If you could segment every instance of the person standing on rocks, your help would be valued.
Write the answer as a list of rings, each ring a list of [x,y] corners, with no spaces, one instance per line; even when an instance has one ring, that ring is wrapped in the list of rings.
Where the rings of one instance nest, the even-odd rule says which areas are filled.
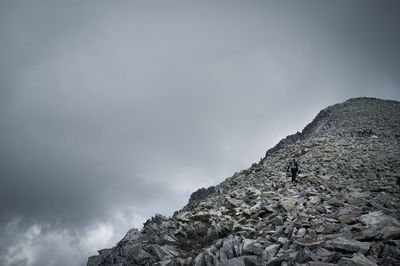
[[[297,175],[299,171],[298,164],[296,160],[295,159],[291,159],[293,160],[290,160],[288,165],[287,167],[287,171],[291,170],[292,178],[291,182],[297,182],[296,179]]]

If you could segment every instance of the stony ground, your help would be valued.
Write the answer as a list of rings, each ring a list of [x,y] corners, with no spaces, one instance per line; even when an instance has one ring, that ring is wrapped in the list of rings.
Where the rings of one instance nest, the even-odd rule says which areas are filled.
[[[249,168],[233,175],[218,186],[199,190],[191,195],[189,204],[169,218],[158,215],[148,220],[141,231],[133,228],[114,248],[101,250],[98,256],[89,257],[88,266],[107,265],[322,265],[400,265],[400,103],[369,98],[357,98],[324,109],[302,132],[287,137],[266,153],[266,157]],[[292,183],[290,176],[285,170],[288,160],[293,157],[299,161],[301,172],[296,183]]]

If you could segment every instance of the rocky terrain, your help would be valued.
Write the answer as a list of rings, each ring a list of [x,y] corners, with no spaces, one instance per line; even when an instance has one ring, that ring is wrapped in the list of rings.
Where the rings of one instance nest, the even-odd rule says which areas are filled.
[[[142,230],[131,229],[114,248],[100,250],[98,255],[89,258],[87,266],[110,265],[154,265],[158,266],[189,265],[392,265],[400,265],[400,192],[399,188],[400,172],[400,102],[369,98],[357,98],[323,109],[303,131],[287,137],[267,152],[264,158],[247,169],[233,175],[217,186],[199,190],[192,194],[187,206],[169,218],[157,215],[146,222]],[[293,157],[298,159],[301,171],[297,183],[293,183],[285,169],[288,160]]]

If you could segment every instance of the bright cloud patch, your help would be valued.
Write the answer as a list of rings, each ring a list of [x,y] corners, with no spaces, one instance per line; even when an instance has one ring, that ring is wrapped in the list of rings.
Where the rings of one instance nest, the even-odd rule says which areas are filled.
[[[21,232],[16,231],[17,225],[13,225],[14,232],[7,232],[18,239],[15,244],[10,246],[4,254],[0,254],[0,265],[9,266],[33,266],[40,265],[44,266],[63,265],[86,265],[86,261],[89,256],[97,254],[97,250],[115,245],[122,237],[125,232],[132,226],[141,227],[145,219],[141,215],[128,213],[116,213],[115,218],[112,222],[93,225],[85,229],[64,229],[53,230],[47,225],[42,225],[36,224]]]
[[[9,266],[22,265],[20,266],[43,265],[58,265],[62,264],[77,265],[84,265],[85,262],[80,260],[85,257],[96,251],[92,249],[103,247],[110,243],[114,233],[114,231],[111,225],[100,224],[94,228],[81,235],[72,230],[54,231],[47,232],[45,228],[47,226],[35,225],[31,226],[22,236],[18,244],[8,248],[8,253],[1,257],[0,261],[2,265]]]

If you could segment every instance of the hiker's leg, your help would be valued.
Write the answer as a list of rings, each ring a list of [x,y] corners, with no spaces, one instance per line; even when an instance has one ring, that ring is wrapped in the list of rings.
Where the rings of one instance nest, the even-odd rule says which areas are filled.
[[[296,174],[296,173],[295,169],[291,169],[292,177],[292,182],[295,182]]]

